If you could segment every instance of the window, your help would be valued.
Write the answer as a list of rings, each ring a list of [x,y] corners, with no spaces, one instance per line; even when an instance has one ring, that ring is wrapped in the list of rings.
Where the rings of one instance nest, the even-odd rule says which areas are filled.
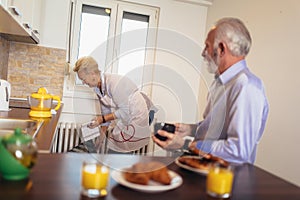
[[[143,40],[142,41],[141,45],[142,47],[146,47],[147,32],[146,31],[148,27],[149,17],[149,16],[134,14],[126,12],[124,12],[123,15],[122,28],[121,33],[124,34],[127,32],[132,31],[137,29],[141,29],[145,31],[140,32],[139,39]],[[134,66],[138,66],[144,64],[145,56],[145,48],[140,51],[134,52],[123,57],[122,56],[120,60],[119,61],[118,73],[125,75],[126,73],[127,72],[131,70]],[[126,46],[129,46],[131,41],[124,38],[121,38],[121,45],[120,47],[122,52],[122,49],[126,49]]]
[[[110,9],[108,8],[104,8],[91,6],[87,5],[83,5],[82,8],[81,20],[80,27],[78,52],[78,56],[77,57],[79,58],[86,55],[90,55],[94,49],[95,49],[107,40],[108,36],[109,25],[110,17]]]
[[[157,18],[159,10],[158,8],[116,1],[90,0],[76,0],[73,5],[72,20],[70,33],[70,63],[73,66],[77,59],[83,56],[91,55],[96,59],[99,65],[99,69],[106,72],[110,72],[128,76],[141,88],[143,88],[143,82],[146,78],[148,81],[151,73],[145,72],[144,67],[154,62],[153,46],[155,46],[156,36],[156,31],[150,31],[150,28],[157,28],[158,19]],[[86,87],[82,87],[81,81],[72,73],[74,77],[68,79],[69,90],[76,89],[89,92]],[[147,49],[151,46],[151,50]]]

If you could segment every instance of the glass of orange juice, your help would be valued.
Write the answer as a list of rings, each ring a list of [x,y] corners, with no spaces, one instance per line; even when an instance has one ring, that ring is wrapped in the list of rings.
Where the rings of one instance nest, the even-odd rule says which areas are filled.
[[[82,189],[81,193],[86,196],[90,198],[95,198],[108,195],[107,194],[107,190],[109,179],[109,169],[108,167],[96,162],[97,161],[84,161],[82,165],[81,174],[81,185]]]
[[[234,178],[234,174],[231,166],[222,166],[219,164],[215,164],[210,167],[209,172],[207,176],[206,189],[208,194],[214,197],[221,198],[226,198],[230,197],[232,189],[232,186]]]

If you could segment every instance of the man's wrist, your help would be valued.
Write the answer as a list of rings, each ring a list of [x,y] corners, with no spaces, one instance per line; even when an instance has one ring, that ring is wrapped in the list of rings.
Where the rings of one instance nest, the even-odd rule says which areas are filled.
[[[183,150],[188,150],[191,142],[191,140],[187,139],[185,139],[184,144],[182,147]]]
[[[106,123],[105,117],[106,116],[102,115],[102,123]]]

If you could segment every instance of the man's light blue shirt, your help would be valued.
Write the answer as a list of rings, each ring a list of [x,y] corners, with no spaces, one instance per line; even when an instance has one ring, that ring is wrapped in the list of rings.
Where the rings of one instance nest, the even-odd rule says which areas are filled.
[[[261,80],[249,71],[249,70],[244,59],[229,68],[220,75],[216,77],[211,86],[208,97],[208,103],[204,113],[204,120],[199,123],[195,136],[195,140],[199,140],[196,146],[201,150],[222,158],[230,162],[241,163],[254,163],[256,156],[257,145],[262,136],[267,118],[269,110],[267,99],[265,93],[263,84]]]

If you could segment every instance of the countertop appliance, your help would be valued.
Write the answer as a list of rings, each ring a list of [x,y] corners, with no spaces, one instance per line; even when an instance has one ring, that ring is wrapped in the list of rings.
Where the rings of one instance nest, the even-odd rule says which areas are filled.
[[[9,101],[11,93],[11,87],[10,83],[5,80],[1,79],[0,80],[0,111],[8,111],[9,109]]]
[[[31,110],[29,113],[29,116],[34,117],[39,117],[37,118],[46,117],[50,117],[52,116],[51,111],[53,103],[53,99],[57,101],[57,105],[55,106],[54,110],[58,110],[60,108],[61,102],[60,97],[49,94],[46,88],[42,87],[40,88],[39,88],[37,93],[32,93],[31,96],[28,96],[28,100]]]

